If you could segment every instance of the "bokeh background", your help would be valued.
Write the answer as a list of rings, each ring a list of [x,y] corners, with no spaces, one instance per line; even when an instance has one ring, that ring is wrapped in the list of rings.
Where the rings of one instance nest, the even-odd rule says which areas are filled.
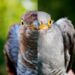
[[[71,20],[74,25],[75,25],[75,0],[0,0],[0,75],[7,75],[7,71],[6,73],[4,58],[3,51],[4,44],[6,40],[10,25],[14,24],[15,23],[19,23],[22,15],[23,14],[27,11],[32,10],[38,10],[48,12],[50,14],[51,14],[53,20],[55,21],[60,18],[63,17],[67,17]]]
[[[60,18],[63,17],[68,17],[71,21],[72,19],[72,21],[75,26],[75,0],[38,0],[38,10],[44,11],[49,13],[50,14],[51,14],[53,20],[55,21]]]

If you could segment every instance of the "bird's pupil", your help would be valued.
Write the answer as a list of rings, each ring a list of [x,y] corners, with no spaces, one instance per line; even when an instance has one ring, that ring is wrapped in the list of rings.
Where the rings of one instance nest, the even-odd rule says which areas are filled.
[[[24,24],[22,21],[22,26]]]
[[[51,25],[51,21],[50,19],[50,23]]]

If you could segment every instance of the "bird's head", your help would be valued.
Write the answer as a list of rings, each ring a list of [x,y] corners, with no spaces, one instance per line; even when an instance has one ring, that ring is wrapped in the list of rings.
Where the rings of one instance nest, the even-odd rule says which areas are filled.
[[[32,60],[36,60],[33,58],[37,58],[37,54],[38,44],[38,34],[40,30],[46,30],[50,28],[52,24],[51,17],[49,16],[50,15],[44,12],[38,11],[32,11],[28,12],[22,16],[22,19],[21,24],[23,25],[22,28],[21,30],[20,28],[21,36],[21,41],[20,45],[21,43],[20,48],[22,52],[22,53],[26,53],[24,54],[27,59],[31,61]]]
[[[47,13],[39,11],[32,11],[28,12],[22,16],[21,24],[27,26],[25,27],[31,30],[44,30],[49,28],[53,25],[52,24],[51,16]]]
[[[26,13],[27,13],[22,16],[22,21],[21,21],[21,24],[23,25],[22,28],[20,30],[21,33],[24,33],[22,34],[23,35],[22,37],[24,37],[22,38],[23,39],[23,38],[26,39],[25,42],[27,42],[28,43],[28,46],[30,44],[31,47],[33,48],[32,46],[33,46],[37,48],[37,41],[38,41],[38,37],[40,36],[38,34],[40,33],[41,30],[48,30],[52,26],[52,20],[51,20],[51,16],[49,14],[41,11],[31,11]],[[23,40],[23,42],[25,41]],[[34,45],[36,45],[36,46],[34,46]],[[24,36],[24,35],[26,35]],[[26,41],[26,40],[28,40]],[[35,44],[33,45],[33,44]],[[32,46],[31,45],[32,45]],[[35,48],[34,48],[35,49]]]
[[[39,26],[39,30],[45,30],[49,29],[52,25],[52,22],[51,17],[48,13],[39,11],[37,12],[38,14],[38,18]]]

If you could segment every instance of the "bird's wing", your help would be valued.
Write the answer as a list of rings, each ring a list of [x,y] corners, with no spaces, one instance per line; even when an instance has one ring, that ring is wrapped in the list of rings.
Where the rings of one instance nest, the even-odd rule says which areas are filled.
[[[74,49],[75,51],[74,47],[75,43],[74,44],[75,37],[74,39],[75,31],[73,25],[71,21],[72,20],[70,20],[66,18],[62,18],[58,20],[57,19],[56,24],[60,29],[63,35],[64,45],[66,51],[67,48],[69,55],[71,55],[70,59],[69,68],[68,68],[69,70],[71,63],[72,65],[71,60],[72,62],[72,56],[74,56],[74,51],[75,53]],[[66,62],[68,59],[68,55],[66,54],[68,52],[64,51],[67,52],[65,53],[67,57],[67,59],[65,56],[66,60],[65,58]]]
[[[17,64],[17,59],[19,47],[19,33],[20,25],[18,24],[16,24],[12,26],[9,31],[8,36],[6,43],[4,47],[4,51],[6,62],[7,68],[9,75],[12,75],[10,74],[15,75],[16,75],[16,68],[15,68]]]
[[[67,18],[61,18],[61,19],[59,19],[58,21],[56,21],[56,25],[58,26],[63,34],[64,37],[66,38],[66,42],[65,42],[68,49],[70,49],[70,45],[73,43],[73,36],[75,32],[72,22],[68,19]],[[70,40],[72,40],[70,41]],[[72,42],[70,43],[70,42]],[[66,36],[66,37],[65,36]]]

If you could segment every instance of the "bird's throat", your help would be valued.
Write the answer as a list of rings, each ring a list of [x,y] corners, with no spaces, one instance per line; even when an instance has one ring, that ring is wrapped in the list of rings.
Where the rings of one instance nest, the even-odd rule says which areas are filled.
[[[38,62],[36,62],[37,60],[37,48],[38,44],[37,46],[38,42],[37,44],[38,38],[38,31],[31,31],[29,34],[29,36],[24,35],[23,33],[22,38],[21,46],[22,46],[21,50],[24,56],[22,57],[24,57],[29,61],[35,64]],[[28,34],[27,32],[26,34]],[[22,49],[23,49],[23,50],[22,51]]]
[[[37,46],[38,36],[38,32],[37,31],[33,31],[29,37],[28,36],[26,43],[27,41],[27,49],[25,53],[26,58],[31,61],[33,62],[33,61],[37,59],[37,48],[38,44]]]

